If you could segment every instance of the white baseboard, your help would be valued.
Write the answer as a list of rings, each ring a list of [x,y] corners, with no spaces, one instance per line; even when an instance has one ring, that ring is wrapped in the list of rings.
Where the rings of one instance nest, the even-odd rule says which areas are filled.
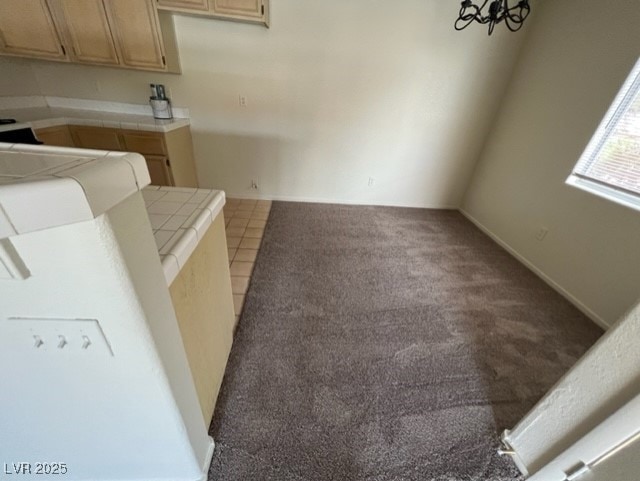
[[[323,204],[350,205],[368,206],[391,207],[416,208],[425,209],[452,210],[459,210],[457,205],[437,205],[432,206],[404,204],[400,203],[377,203],[374,201],[369,201],[365,200],[361,201],[354,200],[336,199],[298,196],[278,196],[255,194],[250,192],[236,193],[225,191],[226,198],[237,199],[268,200],[290,202],[316,203]]]
[[[525,257],[485,226],[483,224],[462,208],[457,209],[470,221],[519,261],[551,287],[569,301],[594,322],[607,331],[611,327],[608,323],[582,302],[541,270]]]
[[[502,455],[507,455],[511,457],[512,460],[523,476],[528,477],[529,473],[527,467],[522,459],[513,447],[509,441],[510,430],[505,430],[501,435],[501,440],[504,446],[506,452]]]
[[[210,442],[205,460],[202,467],[202,473],[198,481],[207,481],[208,477],[208,474],[212,460],[215,448],[215,443],[212,437],[209,435]]]

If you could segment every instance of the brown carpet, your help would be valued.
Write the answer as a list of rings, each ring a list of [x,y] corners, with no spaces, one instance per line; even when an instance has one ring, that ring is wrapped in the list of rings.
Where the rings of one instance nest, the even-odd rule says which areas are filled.
[[[500,481],[520,479],[509,460],[496,455],[501,430],[512,427],[599,336],[602,330],[455,211],[286,203],[273,204],[210,432],[217,443],[209,480],[376,480]]]

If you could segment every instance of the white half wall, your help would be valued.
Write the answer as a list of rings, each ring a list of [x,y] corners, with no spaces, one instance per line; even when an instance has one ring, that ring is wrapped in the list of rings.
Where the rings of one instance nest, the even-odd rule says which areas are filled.
[[[24,279],[0,279],[0,378],[4,381],[0,404],[0,479],[22,479],[26,481],[56,477],[38,474],[36,463],[65,463],[68,471],[57,478],[70,480],[113,481],[198,481],[206,478],[214,446],[204,423],[177,322],[141,194],[137,192],[96,219],[18,235],[6,238],[30,275]],[[86,350],[80,347],[81,332],[92,337]],[[57,347],[58,335],[66,335],[69,345]],[[32,471],[22,471],[13,464],[30,463]],[[34,334],[44,343],[36,346]]]
[[[174,17],[183,75],[174,75],[21,60],[0,60],[0,73],[14,69],[16,78],[38,83],[38,91],[30,94],[142,103],[147,102],[149,82],[166,83],[176,105],[190,108],[200,186],[225,190],[229,196],[259,196],[267,198],[432,207],[458,207],[510,76],[525,33],[512,34],[500,28],[489,38],[485,27],[475,25],[460,33],[452,28],[460,6],[458,1],[408,0],[387,3],[380,0],[324,0],[320,2],[293,0],[272,0],[271,28],[183,16]],[[29,95],[13,87],[0,95]],[[239,95],[247,98],[247,107],[239,106]],[[251,180],[258,182],[258,191],[250,190]],[[21,72],[27,64],[30,73]]]
[[[464,200],[463,209],[472,219],[602,325],[612,325],[638,298],[640,282],[640,213],[566,185],[565,181],[640,54],[640,7],[637,0],[618,0],[615,5],[597,0],[566,0],[541,2],[532,23],[498,118],[488,139]],[[548,228],[548,233],[542,242],[535,239],[539,228]]]
[[[519,461],[526,466],[528,472],[533,475],[576,443],[639,394],[640,382],[640,351],[636,343],[640,335],[640,303],[624,315],[536,405],[504,439],[515,451]],[[628,419],[628,425],[640,425],[637,419]],[[574,459],[586,462],[591,459]]]

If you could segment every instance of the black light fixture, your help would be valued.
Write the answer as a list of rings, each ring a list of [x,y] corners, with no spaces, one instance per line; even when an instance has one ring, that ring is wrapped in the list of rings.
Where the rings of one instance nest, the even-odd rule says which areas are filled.
[[[511,32],[519,31],[530,12],[529,0],[484,0],[480,6],[471,0],[463,0],[461,6],[459,16],[455,23],[455,30],[462,30],[475,21],[483,25],[488,24],[489,29],[487,34],[491,35],[496,25],[504,21]],[[488,10],[484,9],[488,4]]]

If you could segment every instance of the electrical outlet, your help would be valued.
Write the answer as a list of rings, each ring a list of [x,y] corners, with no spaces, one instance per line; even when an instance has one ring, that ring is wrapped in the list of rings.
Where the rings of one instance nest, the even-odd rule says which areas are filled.
[[[375,184],[375,179],[373,177],[369,177],[368,182],[368,187],[373,187]]]
[[[255,180],[251,180],[251,189],[254,190],[258,190],[258,185],[256,181]]]
[[[536,235],[536,239],[541,242],[542,241],[543,241],[548,233],[548,229],[545,227],[540,227]]]
[[[239,100],[238,98],[239,104],[239,106],[245,108],[243,107],[247,107],[247,100],[246,96],[242,95],[239,95]]]

